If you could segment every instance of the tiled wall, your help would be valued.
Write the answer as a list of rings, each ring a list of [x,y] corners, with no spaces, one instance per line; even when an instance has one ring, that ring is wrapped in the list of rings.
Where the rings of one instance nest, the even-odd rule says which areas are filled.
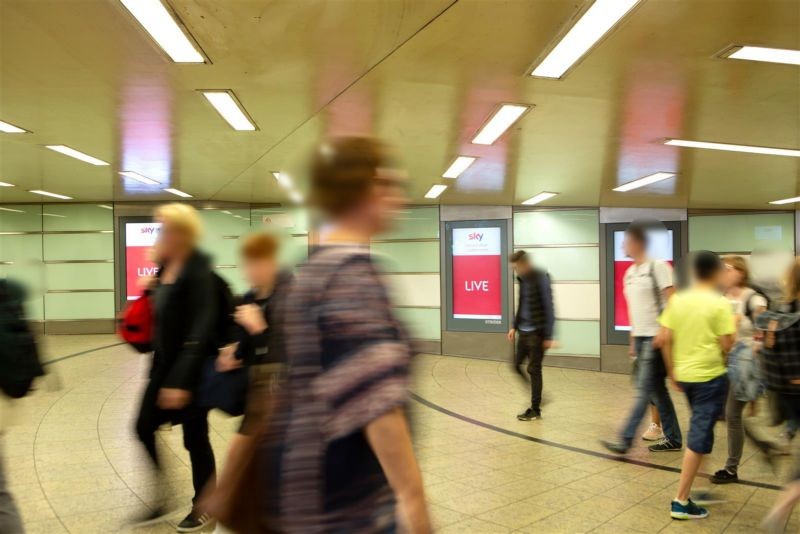
[[[746,255],[757,249],[768,249],[795,250],[795,222],[793,213],[752,213],[754,214],[689,215],[689,250],[710,250],[720,253],[742,253]]]

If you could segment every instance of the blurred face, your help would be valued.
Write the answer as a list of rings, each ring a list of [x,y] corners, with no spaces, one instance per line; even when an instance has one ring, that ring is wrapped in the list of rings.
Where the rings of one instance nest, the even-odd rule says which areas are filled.
[[[728,287],[740,287],[743,283],[744,277],[743,273],[732,266],[725,264],[724,275],[722,278],[723,283]]]
[[[259,287],[272,285],[278,272],[278,268],[276,260],[271,258],[260,258],[256,259],[244,259],[242,265],[244,276],[248,283],[252,287]]]
[[[388,230],[408,202],[406,191],[407,176],[401,171],[393,169],[378,169],[372,186],[364,205],[365,213],[374,233],[378,233]]]
[[[525,261],[517,261],[512,264],[516,275],[523,275],[527,273],[531,270],[531,266],[529,262]]]
[[[169,221],[162,219],[157,220],[162,224],[156,247],[159,255],[163,258],[169,258],[186,251],[193,247],[192,237],[184,228]]]
[[[642,255],[644,252],[644,245],[641,241],[626,233],[623,242],[623,251],[627,257],[636,257]]]

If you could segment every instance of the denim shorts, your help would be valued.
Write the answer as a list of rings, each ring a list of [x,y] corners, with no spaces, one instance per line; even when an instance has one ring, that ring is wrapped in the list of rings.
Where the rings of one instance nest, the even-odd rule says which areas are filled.
[[[687,448],[699,454],[707,454],[712,451],[714,440],[714,426],[724,411],[728,388],[728,376],[724,374],[710,381],[693,383],[685,382],[679,383],[687,398],[692,412],[688,437]]]

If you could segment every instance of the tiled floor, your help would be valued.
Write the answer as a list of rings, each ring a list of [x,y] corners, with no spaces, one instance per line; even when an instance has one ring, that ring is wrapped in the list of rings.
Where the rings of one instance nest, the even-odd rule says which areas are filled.
[[[522,532],[540,533],[689,531],[696,532],[753,532],[778,492],[747,485],[731,485],[717,489],[710,519],[687,523],[670,521],[667,509],[678,479],[677,474],[653,466],[678,467],[681,455],[677,453],[650,454],[640,446],[630,456],[651,466],[634,465],[591,453],[603,453],[597,439],[612,436],[630,404],[631,386],[626,376],[546,368],[544,420],[526,423],[516,421],[515,414],[525,406],[526,390],[506,364],[440,356],[420,356],[416,362],[413,391],[419,398],[411,403],[417,450],[424,473],[432,513],[439,532],[467,533]],[[146,357],[133,353],[110,336],[59,336],[46,339],[46,354],[51,359],[100,347],[107,347],[64,359],[49,366],[51,374],[38,392],[18,404],[17,422],[5,440],[6,469],[30,533],[114,533],[155,494],[142,455],[130,429],[147,368]],[[176,505],[188,505],[191,494],[190,474],[179,428],[159,433],[169,476],[168,489]],[[749,447],[740,473],[743,479],[769,484],[780,483]],[[237,421],[213,414],[211,439],[220,459]],[[724,424],[719,424],[715,451],[705,470],[717,469],[724,461],[726,444]],[[684,400],[675,396],[683,428],[688,415]],[[169,524],[162,524],[139,533],[175,532]],[[796,513],[786,531],[798,532],[800,517]],[[182,509],[170,519],[177,520],[188,510]]]

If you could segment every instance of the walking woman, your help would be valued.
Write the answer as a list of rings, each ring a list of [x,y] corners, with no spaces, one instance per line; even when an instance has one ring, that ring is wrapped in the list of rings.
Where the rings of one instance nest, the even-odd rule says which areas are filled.
[[[314,158],[311,179],[311,201],[326,221],[324,241],[298,271],[287,302],[286,342],[289,370],[287,387],[288,403],[278,464],[279,492],[278,530],[289,532],[391,533],[401,529],[416,534],[431,532],[421,476],[414,454],[405,410],[411,353],[409,341],[394,314],[377,266],[370,255],[368,245],[373,236],[387,229],[405,202],[404,175],[397,170],[385,144],[366,138],[341,138],[323,146]]]
[[[200,407],[194,402],[203,364],[207,358],[213,358],[217,352],[216,330],[218,314],[216,283],[213,277],[209,258],[196,248],[201,232],[200,220],[196,210],[189,205],[174,203],[158,207],[154,216],[161,225],[157,248],[160,269],[153,290],[154,316],[154,353],[149,383],[144,394],[136,427],[137,434],[157,470],[160,465],[156,445],[155,431],[166,422],[183,425],[183,443],[190,455],[195,501],[206,485],[215,476],[215,460],[208,434],[208,409]],[[178,532],[194,532],[202,529],[210,520],[209,516],[195,511],[195,507],[177,527]],[[159,503],[150,515],[149,520],[156,520],[168,511]]]

